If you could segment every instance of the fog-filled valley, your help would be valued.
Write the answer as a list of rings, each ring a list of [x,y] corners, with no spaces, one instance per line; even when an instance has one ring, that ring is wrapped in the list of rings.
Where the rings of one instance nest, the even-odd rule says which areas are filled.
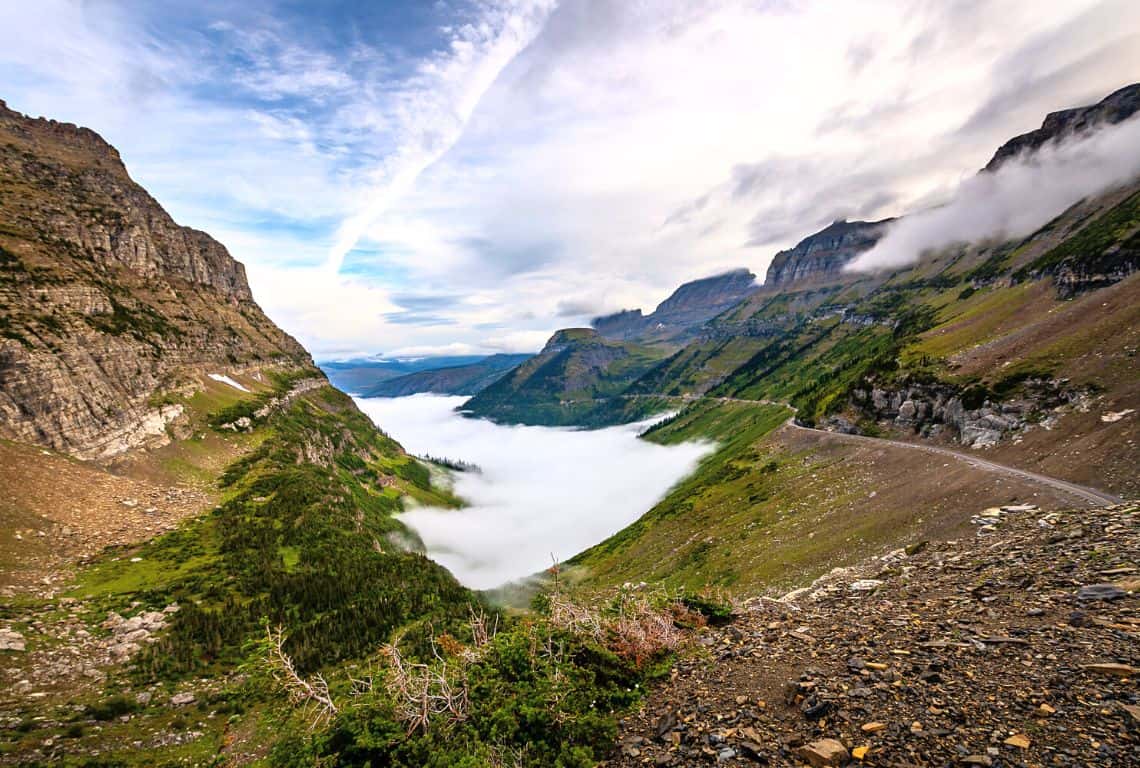
[[[549,568],[553,558],[560,562],[616,533],[653,506],[672,485],[695,469],[699,460],[713,449],[711,443],[695,441],[674,446],[661,446],[636,438],[647,423],[635,423],[595,430],[500,425],[486,420],[468,418],[455,411],[467,398],[416,394],[410,397],[356,399],[360,408],[410,452],[475,465],[475,470],[454,473],[454,492],[467,504],[461,509],[413,508],[401,518],[422,537],[429,555],[453,572],[466,586],[484,590]]]

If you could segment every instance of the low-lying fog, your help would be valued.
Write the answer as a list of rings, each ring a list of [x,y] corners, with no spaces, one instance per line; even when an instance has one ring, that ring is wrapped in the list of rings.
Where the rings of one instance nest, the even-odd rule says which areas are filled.
[[[453,410],[467,398],[424,395],[399,398],[356,399],[360,408],[410,452],[478,464],[482,472],[456,473],[454,491],[470,504],[459,511],[417,507],[401,517],[423,538],[430,556],[451,570],[467,586],[484,590],[550,567],[552,556],[564,560],[616,533],[652,507],[678,481],[690,473],[713,446],[703,443],[662,446],[636,439],[644,424],[585,431],[554,428],[498,425],[484,420],[464,418]]]

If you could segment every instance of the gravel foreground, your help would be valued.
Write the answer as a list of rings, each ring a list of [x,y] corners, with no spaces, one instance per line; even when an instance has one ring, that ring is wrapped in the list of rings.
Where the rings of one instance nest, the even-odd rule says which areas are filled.
[[[1045,514],[1028,505],[983,511],[975,520],[977,534],[957,541],[915,544],[868,562],[865,567],[839,570],[779,600],[760,598],[747,602],[729,624],[704,631],[697,651],[678,662],[670,679],[651,693],[642,711],[623,720],[617,747],[604,765],[840,766],[1140,766],[1140,503]]]

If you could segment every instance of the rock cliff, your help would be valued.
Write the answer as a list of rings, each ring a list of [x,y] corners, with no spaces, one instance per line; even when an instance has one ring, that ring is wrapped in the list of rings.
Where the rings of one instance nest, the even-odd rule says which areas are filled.
[[[591,324],[601,335],[616,339],[640,339],[648,337],[674,337],[695,330],[712,318],[735,305],[758,290],[753,272],[740,268],[720,274],[688,282],[680,286],[649,315],[643,315],[641,309],[627,310],[594,319]]]
[[[1098,127],[1122,122],[1140,111],[1140,82],[1117,90],[1096,104],[1053,112],[1046,116],[1040,128],[1015,137],[1000,146],[983,171],[992,172],[1009,160],[1020,155],[1035,151],[1051,141],[1061,140],[1090,131]]]
[[[210,371],[312,367],[305,349],[268,319],[253,300],[243,266],[206,233],[178,225],[149,194],[131,179],[117,151],[89,128],[21,115],[0,102],[0,436],[36,443],[84,458],[107,457],[139,445],[165,442],[180,418],[181,407],[164,402],[163,392],[194,386],[195,375]]]
[[[884,233],[886,226],[892,219],[873,222],[857,221],[837,221],[822,230],[803,239],[793,248],[776,253],[768,268],[764,285],[768,287],[778,287],[797,282],[820,282],[838,277],[843,267],[860,253],[872,247]]]

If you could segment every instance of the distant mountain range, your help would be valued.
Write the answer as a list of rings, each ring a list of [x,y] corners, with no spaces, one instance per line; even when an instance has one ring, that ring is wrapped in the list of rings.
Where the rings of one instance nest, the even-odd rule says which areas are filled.
[[[457,395],[474,395],[493,384],[519,365],[533,356],[529,354],[495,354],[464,363],[439,365],[450,358],[427,358],[415,364],[438,366],[400,375],[382,381],[359,393],[364,397],[399,397],[421,393]]]
[[[488,355],[469,355],[447,356],[433,356],[385,357],[379,356],[322,362],[318,364],[335,386],[351,394],[360,395],[375,388],[382,382],[419,372],[443,368],[473,365],[487,359]]]

